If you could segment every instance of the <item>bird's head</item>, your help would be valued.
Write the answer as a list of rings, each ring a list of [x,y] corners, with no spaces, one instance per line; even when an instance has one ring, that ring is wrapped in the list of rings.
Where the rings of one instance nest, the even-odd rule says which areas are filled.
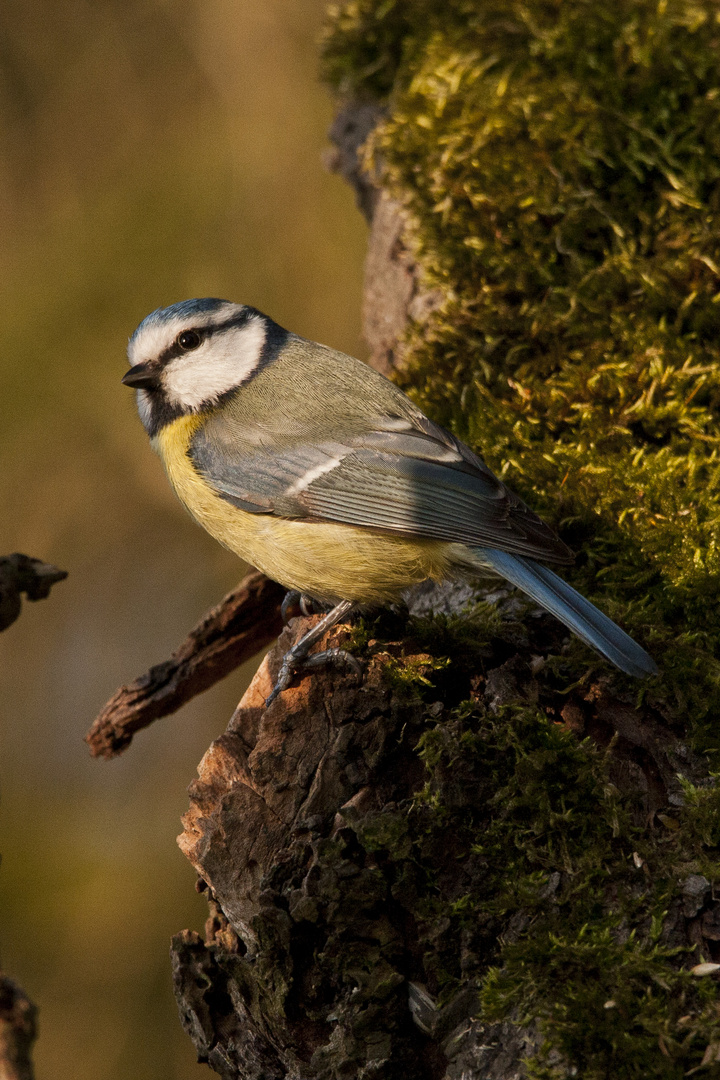
[[[163,426],[180,416],[202,412],[215,406],[227,395],[238,389],[276,356],[288,333],[253,307],[214,298],[184,301],[152,312],[141,322],[129,341],[128,356],[131,367],[121,382],[137,390],[137,403],[141,419],[151,438]]]

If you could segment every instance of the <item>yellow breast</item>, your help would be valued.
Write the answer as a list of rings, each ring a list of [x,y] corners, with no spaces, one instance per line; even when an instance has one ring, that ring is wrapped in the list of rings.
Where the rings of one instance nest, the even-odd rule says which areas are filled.
[[[162,429],[152,442],[162,459],[174,490],[191,515],[216,539],[243,559],[287,587],[330,602],[344,599],[362,602],[386,602],[395,598],[408,586],[429,578],[439,580],[449,575],[457,561],[454,545],[441,541],[399,537],[349,525],[296,521],[242,511],[218,495],[195,469],[187,453],[191,438],[203,422],[200,416],[181,417]]]

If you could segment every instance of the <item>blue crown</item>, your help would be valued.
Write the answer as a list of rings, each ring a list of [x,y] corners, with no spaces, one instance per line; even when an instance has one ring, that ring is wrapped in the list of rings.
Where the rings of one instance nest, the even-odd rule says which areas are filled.
[[[201,298],[188,300],[176,303],[167,307],[159,308],[147,315],[134,332],[130,339],[131,343],[144,328],[150,325],[164,324],[201,314],[205,314],[215,311],[229,303],[228,301],[216,298]]]

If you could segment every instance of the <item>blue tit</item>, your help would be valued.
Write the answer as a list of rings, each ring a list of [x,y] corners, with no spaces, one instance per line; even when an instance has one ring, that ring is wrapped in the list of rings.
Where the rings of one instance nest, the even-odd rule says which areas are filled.
[[[438,580],[490,570],[510,581],[621,670],[638,678],[658,673],[652,658],[612,621],[542,563],[567,564],[573,560],[569,549],[534,512],[512,493],[466,445],[432,421],[394,384],[359,360],[288,332],[255,308],[217,299],[194,299],[154,311],[138,326],[127,347],[131,367],[121,381],[136,390],[139,414],[177,495],[193,517],[225,546],[284,586],[336,606],[283,667],[274,693],[288,684],[292,669],[322,632],[356,605],[395,602],[406,588],[429,578]]]

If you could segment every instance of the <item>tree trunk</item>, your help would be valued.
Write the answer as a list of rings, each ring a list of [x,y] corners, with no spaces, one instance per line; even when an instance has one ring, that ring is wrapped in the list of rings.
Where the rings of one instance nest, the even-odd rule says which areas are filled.
[[[329,670],[300,676],[268,709],[263,706],[283,654],[310,623],[295,618],[264,662],[222,736],[208,749],[193,785],[180,846],[196,869],[210,908],[205,938],[186,930],[172,940],[174,983],[181,1016],[201,1059],[227,1080],[386,1078],[500,1080],[720,1075],[720,903],[716,899],[720,795],[707,763],[717,752],[717,571],[708,560],[718,519],[713,411],[717,404],[717,142],[716,26],[711,4],[546,5],[387,4],[364,0],[336,8],[324,51],[328,72],[361,95],[337,114],[332,166],[353,183],[371,224],[364,318],[373,364],[415,390],[420,401],[500,465],[504,456],[520,485],[536,488],[566,538],[581,550],[577,580],[654,642],[662,677],[642,688],[595,661],[559,624],[503,585],[422,587],[408,597],[409,612],[384,612],[332,631],[317,649],[341,644],[362,659],[365,677]],[[378,123],[374,164],[357,156]]]

